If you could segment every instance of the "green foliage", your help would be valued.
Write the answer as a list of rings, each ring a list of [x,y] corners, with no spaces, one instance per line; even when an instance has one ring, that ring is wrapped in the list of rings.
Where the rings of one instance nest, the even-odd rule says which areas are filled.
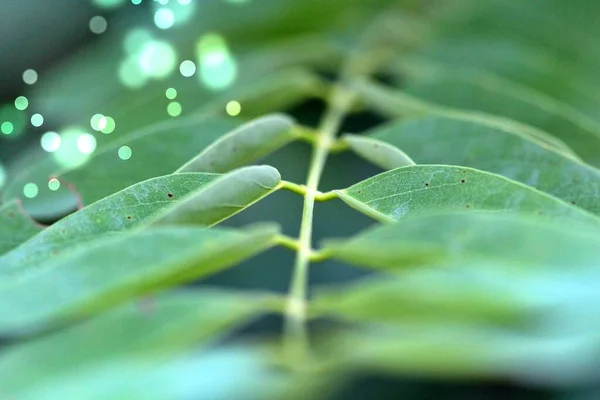
[[[165,99],[153,92],[128,93],[103,105],[106,113],[124,119],[123,129],[99,140],[97,151],[85,162],[65,168],[46,155],[10,177],[0,210],[0,335],[8,340],[0,356],[0,394],[6,399],[203,398],[325,398],[359,374],[481,379],[560,388],[596,384],[600,357],[600,304],[597,286],[600,275],[600,126],[597,70],[600,65],[600,51],[589,40],[600,14],[596,1],[453,1],[454,11],[443,2],[357,0],[350,8],[342,0],[239,3],[237,12],[214,1],[201,2],[201,20],[239,45],[239,79],[216,96],[187,83],[179,95],[195,101],[195,111],[188,116],[161,122],[157,110]],[[295,262],[288,294],[211,288],[201,280],[234,267],[276,246],[294,251]],[[285,236],[277,224],[214,227],[238,214],[239,222],[256,203],[284,201],[274,193],[285,190],[302,196],[304,203],[299,238]],[[315,246],[313,224],[336,216],[315,213],[325,201],[372,217],[376,226],[353,235],[343,231]],[[386,171],[327,192],[319,191],[330,153],[349,152],[348,171],[360,156]],[[310,265],[333,260],[371,273],[354,282],[309,288]],[[273,167],[262,160],[293,142],[313,148],[305,183],[290,182],[285,173],[298,165],[294,156]],[[313,98],[325,99],[326,109],[319,126],[308,128],[282,112],[289,106]],[[343,133],[345,117],[365,110],[391,120],[364,132]],[[238,329],[267,314],[284,318],[284,334],[254,336]],[[20,192],[25,182],[45,183],[50,175],[59,180],[62,190],[23,200]],[[82,74],[67,83],[58,75],[47,84],[57,98],[67,98]],[[25,214],[49,219],[79,202],[79,210],[43,229]],[[223,105],[235,97],[244,105],[241,120],[223,116]],[[90,95],[89,104],[66,104],[71,114],[97,106],[100,100]],[[334,71],[339,77],[331,84],[317,76],[316,70]],[[130,160],[117,157],[122,145],[134,149]],[[372,79],[379,72],[387,72],[392,83],[377,83]],[[50,112],[56,104],[41,95],[40,107]],[[74,117],[59,108],[53,115],[69,123]],[[188,38],[174,35],[174,43],[193,48]],[[269,221],[285,217],[270,209]],[[109,84],[107,94],[119,91]]]

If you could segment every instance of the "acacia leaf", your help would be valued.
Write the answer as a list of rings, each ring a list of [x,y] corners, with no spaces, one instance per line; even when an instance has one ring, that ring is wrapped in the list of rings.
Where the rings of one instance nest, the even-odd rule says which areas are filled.
[[[97,202],[63,219],[0,258],[0,274],[33,268],[42,260],[50,259],[69,249],[106,235],[113,235],[127,230],[149,226],[161,216],[164,223],[168,217],[170,224],[177,223],[177,217],[184,224],[213,225],[239,212],[273,191],[268,178],[277,179],[276,170],[269,167],[248,167],[225,175],[194,173],[173,174],[144,181]]]
[[[442,265],[458,265],[475,261],[496,260],[507,268],[537,267],[576,268],[594,268],[600,265],[600,254],[597,250],[600,238],[595,227],[569,220],[568,230],[563,221],[549,221],[540,219],[535,216],[509,213],[468,212],[423,215],[407,218],[398,223],[381,226],[361,234],[349,240],[334,240],[325,243],[325,247],[334,258],[359,266],[381,269],[398,269],[418,265],[428,265],[436,267]]]
[[[415,162],[405,153],[397,147],[387,142],[379,140],[373,137],[368,137],[357,135],[345,134],[342,139],[354,152],[368,161],[384,169],[392,169],[406,166],[415,165]]]
[[[536,188],[594,213],[600,213],[600,202],[596,196],[600,191],[600,170],[561,154],[513,130],[502,127],[483,124],[467,115],[441,115],[423,117],[402,121],[393,122],[372,130],[368,136],[401,148],[408,152],[416,162],[424,164],[437,164],[462,165],[499,174]]]
[[[253,295],[209,289],[190,291],[183,291],[160,295],[151,299],[135,301],[118,307],[76,326],[15,346],[4,353],[0,358],[0,392],[3,398],[52,398],[55,396],[42,394],[46,390],[63,395],[60,389],[77,388],[81,393],[65,392],[71,395],[65,398],[88,398],[89,387],[79,387],[72,377],[80,374],[96,374],[95,378],[87,382],[90,386],[106,386],[106,376],[112,376],[111,371],[123,373],[131,379],[141,379],[144,375],[140,369],[152,370],[162,364],[175,361],[174,357],[192,347],[204,347],[216,338],[245,323],[265,310],[264,296]],[[122,368],[128,365],[139,367],[129,371]]]
[[[296,138],[293,131],[294,122],[291,118],[281,114],[273,114],[256,119],[245,124],[225,135],[208,146],[198,155],[177,170],[177,172],[210,172],[223,173],[242,166],[261,158],[284,146]]]
[[[92,314],[105,308],[144,294],[209,275],[234,265],[274,245],[278,229],[273,226],[263,226],[243,231],[228,229],[185,227],[155,228],[98,240],[55,258],[40,262],[35,269],[4,278],[0,284],[0,330],[6,334],[20,334],[43,329],[66,320]]]
[[[600,221],[596,216],[554,197],[523,184],[498,175],[466,167],[443,165],[418,165],[395,169],[375,176],[344,190],[336,190],[340,199],[359,211],[376,219],[386,222],[398,221],[410,215],[416,215],[433,212],[460,211],[468,212],[476,210],[497,211],[528,212],[542,218],[555,217],[584,222],[597,225]]]
[[[18,201],[14,200],[0,206],[0,255],[1,255],[11,250],[32,237],[41,231],[43,227],[39,225],[24,213]]]

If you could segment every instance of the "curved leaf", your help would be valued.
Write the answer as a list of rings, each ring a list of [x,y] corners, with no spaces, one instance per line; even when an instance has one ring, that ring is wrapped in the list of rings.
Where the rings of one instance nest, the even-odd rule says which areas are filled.
[[[534,187],[594,213],[600,213],[600,202],[597,197],[600,192],[600,170],[558,153],[522,135],[517,131],[483,124],[467,116],[447,116],[431,116],[391,123],[383,127],[374,129],[369,135],[374,138],[401,148],[408,152],[418,163],[462,165],[499,174]]]
[[[406,166],[415,165],[415,162],[406,154],[401,150],[393,145],[379,140],[372,137],[368,137],[356,135],[347,134],[343,136],[343,141],[348,144],[353,151],[368,161],[384,169],[392,169]]]
[[[252,166],[235,170],[222,176],[196,193],[192,193],[187,196],[175,207],[163,210],[151,223],[162,225],[169,224],[188,225],[210,225],[215,224],[239,212],[277,190],[281,181],[281,176],[275,168],[268,166]]]
[[[600,221],[597,217],[567,203],[537,190],[501,176],[465,167],[441,165],[419,165],[400,168],[383,173],[359,183],[347,189],[335,191],[343,201],[357,210],[382,221],[397,221],[407,216],[433,212],[486,210],[491,211],[510,211],[527,212],[538,215],[542,218],[553,217],[567,218],[572,221],[583,221],[597,226]]]
[[[43,227],[39,225],[29,217],[25,215],[18,201],[12,201],[0,206],[0,255],[1,255],[11,250],[41,231]]]
[[[514,132],[553,149],[560,153],[576,158],[578,157],[566,144],[557,138],[541,130],[506,118],[486,114],[471,112],[466,112],[443,107],[421,100],[397,90],[391,90],[383,86],[370,82],[361,82],[354,85],[357,91],[363,96],[363,100],[371,107],[388,116],[396,117],[443,116],[469,118],[484,125]]]
[[[420,64],[409,68],[409,82],[402,88],[406,93],[421,99],[445,106],[461,109],[484,112],[513,119],[541,129],[555,136],[564,142],[586,161],[596,165],[600,165],[600,157],[595,149],[600,148],[600,125],[570,106],[559,102],[547,96],[505,80],[481,73],[449,72],[445,68],[443,72],[436,70],[430,72]]]
[[[173,357],[192,347],[205,346],[223,334],[243,324],[265,310],[263,297],[207,289],[194,291],[182,291],[156,297],[145,305],[142,301],[126,304],[74,327],[11,348],[0,357],[0,392],[3,398],[54,398],[51,392],[77,385],[72,379],[79,373],[104,372],[103,387],[111,370],[129,373],[117,367],[132,364],[146,367],[146,372],[163,364],[173,361]],[[60,398],[88,398],[91,394],[88,386],[85,391],[65,397],[65,391],[60,393]],[[129,379],[140,379],[144,374],[134,375]],[[140,368],[132,370],[141,373]],[[48,389],[50,394],[42,395]]]
[[[405,218],[401,223],[382,226],[345,241],[329,241],[325,246],[334,258],[356,265],[374,268],[392,269],[420,265],[430,265],[435,267],[490,260],[503,264],[504,268],[540,267],[573,268],[596,268],[600,263],[600,254],[597,250],[600,240],[597,229],[587,224],[579,224],[574,221],[569,222],[568,229],[562,222],[541,220],[532,215],[528,216],[517,214],[480,212],[466,213],[461,212]]]
[[[88,245],[50,260],[40,262],[36,267],[0,283],[0,330],[6,334],[25,333],[40,330],[69,319],[84,316],[137,296],[209,275],[234,265],[274,245],[278,229],[272,225],[241,231],[228,229],[186,228],[159,228],[98,240]]]
[[[296,138],[293,131],[294,122],[291,118],[280,114],[276,114],[256,119],[225,135],[207,147],[197,156],[178,169],[177,172],[212,172],[223,173],[242,166],[259,159],[282,147]]]

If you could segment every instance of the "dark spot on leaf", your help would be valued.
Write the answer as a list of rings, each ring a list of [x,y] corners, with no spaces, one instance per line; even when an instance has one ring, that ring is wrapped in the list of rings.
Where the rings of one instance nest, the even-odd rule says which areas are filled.
[[[12,212],[9,212],[8,215],[9,218],[12,218],[16,215]]]
[[[573,200],[571,200],[570,203],[574,205],[577,203]]]
[[[543,215],[543,212],[542,211],[538,211],[537,214],[539,215]]]
[[[238,149],[237,146],[233,146],[235,147],[232,147],[232,152],[237,152]]]
[[[428,182],[426,182],[425,185],[427,187],[429,187],[430,183]]]
[[[166,195],[170,198],[173,198],[175,196],[171,193],[169,193]]]
[[[466,182],[464,178],[463,180],[462,178],[461,183],[465,183]]]
[[[466,206],[467,209],[471,207],[470,206],[468,203]]]
[[[132,216],[127,216],[126,218],[129,220],[133,219],[132,218]]]

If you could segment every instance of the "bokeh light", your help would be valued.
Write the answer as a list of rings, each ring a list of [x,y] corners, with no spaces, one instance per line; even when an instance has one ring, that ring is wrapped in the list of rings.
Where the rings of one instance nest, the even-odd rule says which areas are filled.
[[[81,153],[86,154],[90,154],[94,152],[96,148],[97,144],[96,138],[92,135],[87,133],[82,133],[77,140],[77,147]]]
[[[40,140],[40,143],[43,150],[50,153],[56,152],[60,148],[61,144],[61,138],[59,134],[52,131],[50,131],[43,134]]]
[[[61,185],[59,180],[55,178],[53,178],[49,180],[48,184],[48,188],[52,191],[56,191],[60,189]]]
[[[177,90],[173,88],[168,88],[165,93],[167,98],[171,100],[174,100],[177,96]]]
[[[115,120],[111,117],[107,116],[104,116],[106,123],[105,127],[100,131],[104,134],[111,134],[116,128],[116,124]]]
[[[123,45],[125,50],[129,55],[133,55],[138,53],[145,45],[153,40],[151,32],[145,29],[141,28],[134,28],[126,34]]]
[[[92,128],[96,131],[101,131],[106,128],[107,124],[107,118],[102,114],[96,114],[94,115],[93,115],[90,121],[90,124]]]
[[[39,190],[38,186],[34,183],[28,183],[24,185],[23,190],[23,195],[27,198],[31,199],[36,197],[38,195],[39,191]]]
[[[181,75],[185,77],[189,77],[193,76],[196,72],[197,66],[196,68],[196,64],[193,61],[189,60],[184,60],[180,65],[180,71]]]
[[[121,160],[129,160],[132,156],[132,149],[128,146],[121,146],[118,151],[118,155]]]
[[[139,59],[139,64],[142,70],[148,77],[155,78],[162,78],[170,74],[174,69],[176,65],[176,54],[174,48],[167,41],[153,41],[146,44],[142,50]]]
[[[156,26],[160,29],[169,29],[174,25],[175,21],[175,16],[172,10],[168,8],[162,7],[155,11],[154,18],[154,22]]]
[[[115,8],[116,8],[126,3],[126,0],[93,0],[93,3],[99,7],[108,9]]]
[[[31,116],[31,125],[35,127],[40,127],[42,126],[44,122],[44,118],[41,114],[37,113]]]
[[[132,4],[134,5],[138,5],[142,3],[142,0],[131,0]]]
[[[178,102],[172,102],[168,105],[167,110],[168,114],[173,117],[177,117],[177,116],[181,115],[182,111],[182,107],[180,103]]]
[[[226,106],[226,112],[231,116],[236,116],[240,114],[241,112],[241,105],[239,102],[235,101],[230,101]]]
[[[37,82],[38,78],[38,74],[35,70],[31,69],[27,69],[23,74],[23,80],[26,84],[31,85],[35,84]]]
[[[196,47],[196,51],[199,63],[200,72],[199,77],[202,83],[208,88],[214,90],[223,90],[233,84],[237,76],[237,63],[230,53],[224,38],[216,34],[207,34],[200,38]]]
[[[23,111],[27,109],[29,104],[29,103],[28,99],[24,96],[20,96],[16,98],[14,103],[17,110]]]
[[[14,131],[14,126],[11,122],[7,121],[4,121],[0,126],[0,130],[3,134],[7,135],[11,135]]]
[[[92,145],[92,140],[88,139],[79,139],[83,136],[84,137],[90,136],[93,138],[94,148],[95,150],[95,138],[83,129],[76,127],[69,127],[60,132],[61,145],[58,150],[52,153],[52,156],[57,163],[64,168],[74,168],[82,165],[89,159],[90,155],[88,152]],[[86,152],[82,152],[83,148]]]
[[[107,21],[104,17],[100,16],[95,16],[91,18],[89,23],[89,27],[92,32],[96,34],[100,34],[104,33],[107,29],[108,25]]]

